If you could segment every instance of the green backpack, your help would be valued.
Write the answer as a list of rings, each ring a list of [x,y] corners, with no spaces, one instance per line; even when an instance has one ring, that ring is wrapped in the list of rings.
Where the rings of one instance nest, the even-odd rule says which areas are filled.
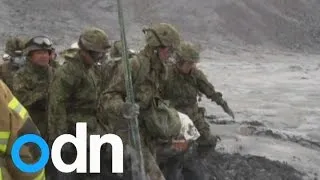
[[[147,130],[152,136],[167,140],[172,138],[175,137],[179,136],[181,127],[182,126],[179,115],[177,110],[172,107],[170,107],[168,102],[166,102],[160,98],[154,96],[152,104],[148,113],[144,114],[144,118],[143,116],[145,126],[146,126]],[[134,86],[138,84],[139,82],[144,81],[144,77],[146,77],[150,70],[150,62],[145,62],[141,64],[141,65],[136,78],[132,81],[134,81]]]
[[[178,137],[180,133],[181,127],[182,126],[178,112],[175,108],[170,107],[167,103],[162,100],[158,99],[154,99],[152,106],[150,109],[150,113],[146,114],[144,117],[145,121],[145,125],[148,131],[149,132],[150,132],[152,136],[161,138],[162,139],[167,140]]]

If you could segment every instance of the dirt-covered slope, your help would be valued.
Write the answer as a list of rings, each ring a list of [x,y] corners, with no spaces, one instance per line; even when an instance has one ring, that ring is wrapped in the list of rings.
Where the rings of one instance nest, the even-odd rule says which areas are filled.
[[[320,50],[320,1],[314,0],[200,0],[128,0],[123,2],[125,9],[125,13],[127,22],[128,38],[134,44],[141,39],[142,34],[140,30],[142,25],[147,25],[150,23],[164,21],[174,23],[181,31],[186,39],[192,39],[210,47],[221,49],[236,47],[243,47],[247,45],[261,45],[265,48],[287,48],[295,50],[313,51]],[[90,0],[22,0],[16,1],[6,0],[2,0],[0,8],[1,35],[0,42],[3,42],[7,35],[24,34],[46,34],[51,36],[58,45],[65,45],[76,39],[82,29],[87,26],[94,25],[102,27],[110,34],[111,38],[115,39],[119,39],[118,27],[116,1]]]

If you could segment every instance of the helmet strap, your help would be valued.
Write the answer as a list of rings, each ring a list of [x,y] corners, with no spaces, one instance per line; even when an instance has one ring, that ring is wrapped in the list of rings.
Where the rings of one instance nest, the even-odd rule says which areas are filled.
[[[84,46],[81,40],[83,38],[80,36],[78,43],[79,48],[83,50],[88,51]]]

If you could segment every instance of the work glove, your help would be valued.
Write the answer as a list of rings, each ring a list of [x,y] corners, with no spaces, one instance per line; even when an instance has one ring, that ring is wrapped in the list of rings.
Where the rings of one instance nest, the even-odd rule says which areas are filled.
[[[223,96],[221,92],[216,92],[211,99],[213,100],[211,101],[215,101],[217,105],[219,105],[223,104],[224,101],[222,97]]]
[[[122,108],[122,113],[124,118],[127,119],[132,119],[136,118],[139,114],[139,109],[140,109],[139,105],[135,103],[125,102]]]
[[[221,106],[225,113],[226,113],[234,119],[235,118],[234,114],[232,110],[229,106],[227,102],[222,98],[222,93],[218,92],[217,91],[212,99],[212,101],[215,101],[217,105]]]
[[[211,151],[214,151],[216,146],[217,142],[221,140],[219,136],[215,136],[215,135],[210,134],[205,136],[199,136],[201,137],[197,140],[198,146],[198,152],[200,156],[204,157],[208,155]]]

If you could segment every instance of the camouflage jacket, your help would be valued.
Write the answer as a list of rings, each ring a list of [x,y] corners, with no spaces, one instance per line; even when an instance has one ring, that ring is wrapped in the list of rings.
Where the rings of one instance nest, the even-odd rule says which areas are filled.
[[[79,48],[68,48],[59,53],[59,55],[55,61],[56,62],[60,65],[59,66],[63,65],[67,61],[71,59],[72,60],[74,56],[78,53]],[[101,74],[103,70],[102,68],[102,64],[100,63],[95,63],[92,67],[92,68],[95,73],[97,77],[97,82],[99,89],[98,93],[99,91],[100,93],[101,82],[102,84],[101,78]]]
[[[160,97],[160,90],[161,86],[165,80],[167,74],[165,66],[149,47],[147,47],[139,53],[130,60],[132,71],[132,78],[133,86],[134,90],[135,102],[139,104],[140,108],[140,112],[139,119],[143,121],[143,114],[147,113],[153,101],[154,97]],[[118,128],[123,128],[127,129],[128,122],[123,122],[122,114],[121,110],[126,98],[126,93],[124,73],[125,73],[124,67],[122,63],[119,63],[117,69],[112,73],[114,73],[112,78],[106,89],[103,90],[101,97],[100,111],[102,115],[104,120],[113,121],[109,122],[110,126],[117,131]]]
[[[97,77],[92,67],[84,64],[79,53],[76,53],[74,56],[66,57],[65,64],[56,70],[49,92],[49,128],[50,140],[54,140],[58,136],[67,133],[75,134],[75,122],[87,122],[87,130],[89,134],[94,134],[101,133],[101,129],[99,129],[96,118],[97,96]]]
[[[34,65],[28,61],[26,66],[17,71],[13,78],[13,86],[12,84],[14,94],[28,110],[35,123],[38,127],[44,136],[47,132],[47,112],[48,94],[48,90],[51,79],[53,75],[53,68],[51,67],[45,68]]]
[[[19,69],[19,67],[14,66],[12,62],[8,61],[4,61],[2,65],[1,63],[0,70],[0,79],[2,79],[10,89],[11,90],[12,90],[13,76]]]
[[[168,79],[163,88],[162,97],[167,100],[169,100],[171,105],[181,112],[186,114],[194,121],[195,125],[200,132],[201,133],[209,133],[209,126],[203,117],[203,112],[200,112],[198,105],[197,96],[201,93],[206,95],[210,99],[214,100],[216,92],[214,87],[208,80],[204,74],[199,68],[186,75],[179,72],[179,71],[175,65],[170,65],[168,68]]]

